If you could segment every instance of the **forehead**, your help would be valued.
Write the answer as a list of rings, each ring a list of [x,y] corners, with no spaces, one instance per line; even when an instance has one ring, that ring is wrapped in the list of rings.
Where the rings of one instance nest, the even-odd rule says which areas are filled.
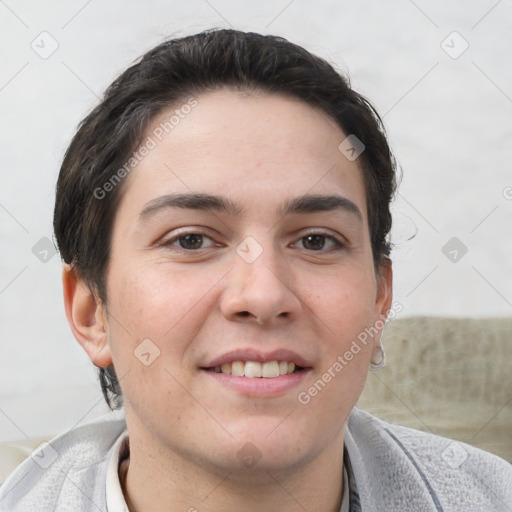
[[[171,130],[167,130],[163,143],[186,144],[197,154],[208,151],[225,158],[239,159],[240,155],[262,151],[260,159],[271,157],[273,148],[275,157],[286,155],[288,159],[315,158],[324,159],[329,154],[339,156],[338,144],[346,137],[336,122],[322,110],[311,106],[296,98],[282,94],[258,91],[244,92],[227,88],[223,88],[212,92],[207,92],[195,97],[196,105],[178,119],[171,114],[185,110],[185,101],[168,109],[155,118],[148,131],[149,136],[173,117],[175,124]],[[237,151],[223,152],[224,145]]]
[[[358,162],[348,160],[337,147],[348,137],[328,114],[297,99],[279,94],[259,92],[242,92],[229,89],[223,89],[212,92],[204,93],[167,108],[154,118],[144,137],[144,142],[151,148],[129,175],[120,208],[127,202],[142,209],[144,202],[164,193],[188,192],[207,193],[221,193],[233,197],[238,203],[255,204],[274,202],[281,204],[284,196],[289,198],[310,193],[318,194],[341,193],[358,204],[363,213],[366,209],[363,176]]]

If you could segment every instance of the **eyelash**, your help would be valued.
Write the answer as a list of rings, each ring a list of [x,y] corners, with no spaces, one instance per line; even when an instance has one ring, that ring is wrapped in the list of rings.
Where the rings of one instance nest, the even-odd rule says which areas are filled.
[[[179,241],[179,239],[188,235],[196,235],[213,240],[212,238],[199,230],[190,230],[192,231],[180,232],[162,243],[162,246],[185,253],[199,252],[203,249],[208,249],[214,246],[214,245],[205,248],[193,249],[185,249],[181,247],[172,245],[173,243]],[[333,243],[333,247],[329,249],[311,250],[313,249],[303,249],[313,253],[323,253],[335,251],[340,251],[346,248],[346,244],[334,236],[324,231],[318,231],[312,230],[297,239],[301,240],[310,236],[321,236]]]

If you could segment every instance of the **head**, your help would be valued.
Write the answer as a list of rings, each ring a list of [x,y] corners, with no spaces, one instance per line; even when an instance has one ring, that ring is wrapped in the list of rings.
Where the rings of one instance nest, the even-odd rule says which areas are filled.
[[[376,329],[354,357],[308,405],[297,402],[297,392],[314,384],[351,346],[360,333],[386,316],[391,304],[391,269],[388,236],[391,226],[390,204],[395,188],[395,165],[378,113],[330,64],[282,38],[229,30],[214,30],[166,42],[151,50],[112,83],[100,104],[83,120],[65,156],[57,185],[54,228],[63,261],[66,310],[73,332],[99,370],[103,393],[111,409],[120,406],[124,396],[128,420],[175,450],[180,445],[191,456],[200,456],[189,444],[209,434],[209,454],[221,461],[223,449],[234,439],[254,440],[270,462],[271,443],[281,440],[286,460],[299,456],[282,439],[305,437],[304,458],[319,450],[326,439],[334,439],[363,388],[371,355],[380,341],[381,328]],[[223,357],[239,348],[255,350],[255,354],[287,349],[301,357],[306,374],[299,389],[266,398],[224,388],[211,373]],[[295,421],[268,438],[257,433],[268,433],[293,406]],[[355,139],[358,154],[345,152]]]

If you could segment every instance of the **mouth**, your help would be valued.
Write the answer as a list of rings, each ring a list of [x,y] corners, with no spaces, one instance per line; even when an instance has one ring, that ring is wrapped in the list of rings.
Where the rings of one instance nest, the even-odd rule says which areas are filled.
[[[271,379],[300,372],[309,369],[289,361],[279,361],[277,360],[264,362],[254,361],[247,361],[238,360],[216,366],[201,368],[207,371],[231,375],[235,377],[258,378]]]
[[[240,348],[228,352],[207,362],[204,366],[200,367],[201,373],[209,378],[215,385],[249,397],[275,397],[282,396],[303,385],[313,370],[313,365],[311,361],[288,349],[280,349],[265,353],[253,348]]]

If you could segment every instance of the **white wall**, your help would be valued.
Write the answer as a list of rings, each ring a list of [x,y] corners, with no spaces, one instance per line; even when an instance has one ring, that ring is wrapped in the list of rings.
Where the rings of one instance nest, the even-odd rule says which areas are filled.
[[[62,156],[79,120],[94,106],[107,84],[135,58],[170,34],[183,35],[219,25],[282,35],[335,63],[350,74],[354,87],[368,97],[384,117],[390,140],[405,175],[395,209],[396,213],[395,297],[404,307],[402,315],[505,316],[512,312],[512,171],[512,3],[507,1],[388,1],[290,0],[238,2],[234,0],[153,1],[7,1],[0,3],[0,44],[3,49],[0,74],[1,148],[0,226],[2,241],[0,283],[0,440],[58,432],[105,410],[93,367],[71,334],[63,312],[58,255],[43,264],[31,251],[41,237],[51,238],[54,188]],[[455,60],[446,53],[441,42],[455,30],[470,44],[467,50]],[[454,264],[441,251],[450,238],[457,237],[468,247],[468,253]],[[44,60],[31,47],[32,40],[42,53],[51,49],[51,40],[36,37],[45,30],[59,43],[57,51]],[[463,41],[451,36],[443,45],[452,53],[460,51]],[[414,230],[418,233],[412,241],[406,241]]]

